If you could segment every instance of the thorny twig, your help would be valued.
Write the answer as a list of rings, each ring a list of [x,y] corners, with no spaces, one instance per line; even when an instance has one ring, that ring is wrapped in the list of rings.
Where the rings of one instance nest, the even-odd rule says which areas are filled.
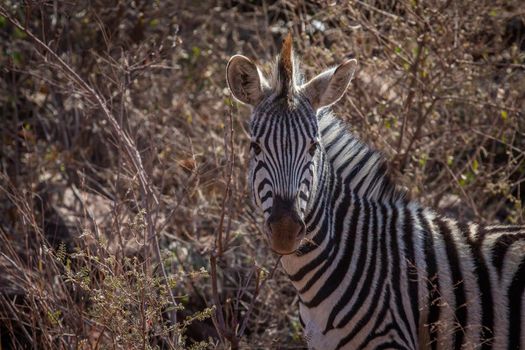
[[[265,279],[260,283],[259,282],[260,278],[261,270],[258,270],[257,273],[255,289],[254,294],[249,306],[237,335],[238,338],[241,338],[243,335],[247,325],[247,322],[249,319],[254,307],[256,299],[260,291],[266,284],[268,280],[272,279],[279,264],[281,260],[282,256],[280,256],[277,260],[274,266],[269,275],[267,275]]]
[[[422,54],[425,45],[426,37],[424,33],[419,41],[418,39],[418,44],[416,56],[413,64],[411,68],[411,77],[412,77],[409,89],[408,90],[408,95],[404,107],[404,115],[400,132],[400,136],[398,141],[397,150],[399,154],[403,144],[404,135],[406,131],[407,123],[410,112],[412,105],[413,98],[416,91],[415,86],[418,80],[417,76],[421,62],[425,58]]]
[[[230,189],[232,180],[234,159],[233,138],[233,126],[232,109],[230,105],[228,116],[230,136],[230,145],[228,145],[225,138],[226,155],[230,166],[228,170],[227,182],[222,202],[219,226],[215,239],[214,247],[210,255],[210,260],[212,284],[212,290],[214,302],[216,309],[217,324],[216,327],[222,337],[228,339],[231,343],[233,349],[237,346],[235,334],[227,329],[221,304],[218,292],[217,269],[217,258],[221,257],[224,251],[223,242],[224,218],[225,218],[227,201],[230,197]]]
[[[225,215],[226,211],[226,206],[227,200],[231,198],[230,192],[232,180],[234,161],[234,153],[233,132],[234,134],[233,125],[232,111],[232,107],[230,104],[228,116],[229,134],[229,146],[225,143],[226,149],[229,151],[227,155],[228,159],[227,160],[229,165],[227,181],[225,192],[222,201],[221,208],[221,212],[219,226],[217,236],[216,234],[215,248],[217,248],[216,256],[222,256],[224,249],[223,244],[224,222]]]

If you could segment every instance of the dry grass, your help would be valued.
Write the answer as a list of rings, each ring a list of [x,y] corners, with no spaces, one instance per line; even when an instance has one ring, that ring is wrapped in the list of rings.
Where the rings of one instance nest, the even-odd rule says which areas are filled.
[[[197,347],[303,348],[297,313],[297,297],[266,245],[258,227],[258,216],[250,205],[246,179],[248,110],[231,102],[224,79],[225,64],[231,55],[239,52],[265,63],[277,53],[283,33],[292,31],[308,77],[350,55],[359,60],[359,71],[348,94],[335,110],[360,137],[384,151],[399,182],[423,203],[485,222],[524,223],[525,139],[525,15],[519,1],[425,2],[402,0],[341,3],[221,1],[196,5],[193,1],[112,3],[94,0],[88,7],[60,1],[3,2],[0,20],[0,146],[0,348],[182,348]],[[18,29],[6,16],[21,24]]]

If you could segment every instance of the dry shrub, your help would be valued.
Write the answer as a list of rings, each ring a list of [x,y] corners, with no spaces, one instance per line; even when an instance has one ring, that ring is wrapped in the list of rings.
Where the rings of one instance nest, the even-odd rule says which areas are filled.
[[[266,245],[258,227],[258,215],[250,204],[246,180],[248,109],[232,103],[224,79],[225,63],[232,54],[241,53],[266,63],[278,52],[282,35],[291,30],[308,78],[350,55],[358,58],[359,70],[347,96],[334,108],[355,133],[384,152],[396,177],[418,200],[461,216],[487,222],[524,223],[523,184],[525,177],[525,57],[524,20],[519,1],[427,2],[399,1],[304,2],[220,1],[213,3],[182,1],[114,3],[94,1],[87,6],[70,2],[4,2],[3,10],[47,45],[49,51],[37,43],[25,32],[0,16],[0,105],[0,167],[0,335],[3,347],[80,348],[169,348],[204,347],[303,348],[297,313],[297,297]],[[78,82],[67,66],[88,86]]]

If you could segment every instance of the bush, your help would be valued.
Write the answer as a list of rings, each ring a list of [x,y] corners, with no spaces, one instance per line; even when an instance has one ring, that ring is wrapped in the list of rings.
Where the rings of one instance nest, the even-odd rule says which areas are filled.
[[[304,347],[297,312],[297,297],[260,233],[258,215],[251,205],[246,182],[248,109],[233,103],[224,79],[226,61],[234,53],[242,53],[264,63],[275,57],[285,32],[292,31],[307,77],[352,55],[358,59],[359,70],[349,92],[334,109],[360,137],[385,152],[396,178],[417,200],[463,217],[488,222],[524,223],[525,134],[525,26],[519,1],[443,2],[435,4],[408,0],[330,3],[300,2],[219,1],[212,3],[170,1],[118,3],[94,0],[87,6],[73,2],[9,1],[0,6],[0,101],[1,107],[0,130],[0,338],[4,348],[109,348]]]

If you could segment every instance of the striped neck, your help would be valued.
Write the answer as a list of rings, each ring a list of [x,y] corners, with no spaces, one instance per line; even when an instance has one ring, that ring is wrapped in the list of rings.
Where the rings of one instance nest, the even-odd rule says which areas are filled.
[[[299,249],[299,255],[304,255],[316,248],[327,235],[332,237],[332,228],[330,224],[329,215],[332,211],[333,205],[333,194],[332,187],[337,179],[336,174],[329,159],[324,146],[318,154],[316,161],[316,172],[314,178],[314,184],[312,193],[305,218],[306,228],[307,228],[306,241]]]
[[[390,177],[388,170],[388,165],[381,152],[375,150],[361,141],[351,133],[341,121],[328,111],[320,112],[319,119],[319,126],[323,145],[326,152],[327,158],[333,169],[336,177],[355,192],[361,198],[382,203],[387,202],[392,202],[405,197],[405,192],[397,187]]]

